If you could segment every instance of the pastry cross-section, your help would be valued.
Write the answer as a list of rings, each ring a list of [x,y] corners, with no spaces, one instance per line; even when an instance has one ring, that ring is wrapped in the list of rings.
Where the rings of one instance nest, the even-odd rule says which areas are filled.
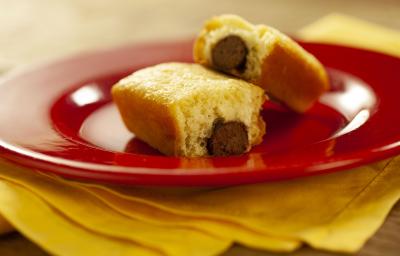
[[[252,146],[261,143],[265,130],[265,124],[260,114],[261,109],[266,97],[262,89],[245,81],[219,73],[197,64],[179,63],[166,63],[136,71],[131,75],[119,81],[112,89],[112,95],[126,126],[134,135],[166,155],[185,156],[189,157],[238,155],[249,151]]]
[[[323,66],[316,58],[287,36],[275,29],[265,25],[254,25],[235,15],[222,15],[209,19],[205,24],[194,45],[194,58],[196,62],[212,68],[238,77],[262,87],[268,95],[298,112],[304,112],[310,108],[323,92],[327,91],[329,87],[327,74]]]

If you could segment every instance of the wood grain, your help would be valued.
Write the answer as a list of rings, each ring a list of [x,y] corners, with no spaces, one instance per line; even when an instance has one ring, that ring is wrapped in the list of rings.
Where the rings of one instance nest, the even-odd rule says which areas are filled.
[[[395,29],[400,29],[400,2],[396,0],[367,1],[361,0],[348,1],[344,0],[329,1],[321,0],[304,0],[300,1],[288,0],[275,1],[271,0],[204,0],[200,1],[170,0],[127,1],[123,0],[62,0],[58,1],[48,0],[0,0],[1,13],[0,18],[0,73],[22,65],[79,52],[118,45],[157,40],[173,40],[191,37],[196,33],[204,20],[212,15],[224,13],[237,13],[256,23],[266,23],[288,33],[292,33],[322,16],[332,12],[340,12],[362,18]],[[372,237],[357,255],[365,256],[400,255],[400,204],[398,202],[376,235]],[[34,256],[48,255],[44,251],[18,233],[14,233],[0,237],[0,255],[5,256],[23,255]],[[252,250],[237,245],[222,255],[268,256],[276,254]],[[298,256],[318,256],[341,255],[316,250],[306,247],[292,254]]]

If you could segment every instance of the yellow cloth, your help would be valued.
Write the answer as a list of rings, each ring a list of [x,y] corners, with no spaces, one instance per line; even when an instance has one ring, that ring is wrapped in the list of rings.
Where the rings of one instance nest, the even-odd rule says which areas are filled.
[[[298,37],[305,41],[322,42],[345,45],[354,47],[367,49],[384,53],[400,57],[400,34],[398,31],[380,26],[369,22],[344,15],[334,13],[324,17],[302,29],[298,33]]]
[[[277,251],[292,251],[305,243],[313,247],[327,250],[349,252],[357,251],[379,227],[390,210],[400,196],[399,156],[355,169],[324,175],[284,181],[214,189],[172,189],[108,186],[67,181],[60,178],[26,169],[0,160],[0,232],[9,231],[9,222],[20,232],[46,250],[57,255],[218,255],[235,242],[253,248]],[[400,34],[351,18],[338,15],[331,15],[300,31],[300,36],[307,40],[341,42],[368,43],[364,46],[398,54],[397,48],[391,45],[400,43]],[[353,36],[360,40],[349,39]]]

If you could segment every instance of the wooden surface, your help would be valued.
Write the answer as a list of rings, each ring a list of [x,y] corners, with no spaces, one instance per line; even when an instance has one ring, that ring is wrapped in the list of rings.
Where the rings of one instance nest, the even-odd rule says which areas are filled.
[[[256,23],[267,23],[285,32],[294,34],[296,30],[326,14],[333,12],[339,12],[362,18],[389,27],[400,30],[400,0],[355,0],[351,1],[345,0],[307,0],[299,1],[282,0],[278,1],[266,0],[218,0],[187,1],[169,0],[149,0],[143,1],[125,0],[11,0],[0,0],[0,73],[31,63],[82,51],[146,41],[163,40],[171,40],[191,37],[196,33],[205,19],[212,15],[224,13],[237,13]],[[372,237],[357,255],[400,255],[400,203],[398,203],[376,235]],[[47,254],[17,232],[0,237],[0,256],[23,255],[35,256]],[[256,256],[276,255],[271,253],[252,250],[236,245],[223,255],[226,256],[235,255]],[[337,255],[307,248],[303,248],[293,254],[300,256],[320,256]]]

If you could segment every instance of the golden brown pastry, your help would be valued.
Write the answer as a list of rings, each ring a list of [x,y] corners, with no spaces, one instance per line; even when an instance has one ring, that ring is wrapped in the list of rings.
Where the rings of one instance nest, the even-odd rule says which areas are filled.
[[[191,157],[211,155],[219,156],[240,154],[249,151],[252,145],[260,143],[265,132],[265,124],[259,114],[266,97],[262,89],[250,83],[208,69],[198,64],[176,63],[166,63],[143,69],[136,72],[118,82],[112,89],[112,95],[127,128],[139,138],[166,155],[186,156]]]
[[[271,98],[278,100],[298,112],[303,112],[310,108],[320,95],[329,88],[327,74],[320,62],[312,55],[306,51],[294,41],[276,29],[263,25],[254,25],[235,15],[223,15],[212,18],[206,22],[194,45],[194,58],[196,62],[241,78],[258,85],[264,89]]]

